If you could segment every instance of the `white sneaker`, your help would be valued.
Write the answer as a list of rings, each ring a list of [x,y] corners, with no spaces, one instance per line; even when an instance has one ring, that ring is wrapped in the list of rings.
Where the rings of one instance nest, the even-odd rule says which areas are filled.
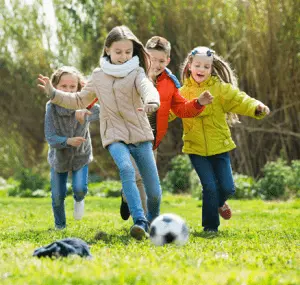
[[[82,219],[82,218],[84,214],[84,200],[80,201],[81,202],[74,201],[74,218],[75,220],[79,220]]]

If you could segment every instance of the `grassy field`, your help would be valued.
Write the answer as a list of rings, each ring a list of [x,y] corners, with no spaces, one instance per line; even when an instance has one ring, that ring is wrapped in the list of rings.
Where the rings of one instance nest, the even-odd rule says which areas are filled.
[[[222,220],[219,234],[213,238],[209,238],[203,234],[201,224],[201,203],[189,197],[164,195],[161,213],[168,212],[177,213],[186,219],[190,230],[189,242],[183,248],[171,245],[156,247],[147,240],[139,242],[129,237],[129,229],[132,222],[124,222],[119,215],[119,198],[105,198],[87,197],[85,215],[82,221],[74,221],[72,214],[73,202],[71,197],[66,198],[68,229],[61,231],[53,231],[53,221],[50,198],[36,199],[0,198],[0,281],[1,285],[12,284],[152,284],[189,284],[243,285],[258,284],[300,284],[300,201],[274,202],[252,201],[230,201],[233,211],[233,218],[229,221]],[[93,259],[89,260],[74,256],[69,258],[52,260],[48,258],[40,259],[31,256],[34,249],[65,237],[79,237],[90,243]],[[99,239],[95,235],[101,231],[107,233]]]

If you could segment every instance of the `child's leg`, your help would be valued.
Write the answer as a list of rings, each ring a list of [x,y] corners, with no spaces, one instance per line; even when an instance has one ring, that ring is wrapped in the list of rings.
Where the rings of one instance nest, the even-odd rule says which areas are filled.
[[[231,197],[235,192],[235,188],[232,174],[232,170],[230,160],[230,156],[228,152],[220,154],[213,156],[212,162],[215,174],[218,182],[219,196],[219,207],[222,207],[227,199]]]
[[[76,202],[78,202],[82,201],[87,193],[88,189],[88,165],[85,165],[85,166],[78,170],[72,172],[72,182],[73,196]]]
[[[65,208],[64,201],[66,196],[67,190],[67,182],[68,172],[62,173],[57,173],[52,167],[51,170],[51,184],[52,202],[52,206],[55,222],[55,227],[58,228],[64,228],[66,227],[66,223]]]
[[[144,185],[147,196],[147,207],[148,211],[147,216],[149,223],[158,216],[160,212],[161,190],[159,178],[155,160],[154,155],[152,149],[152,142],[143,142],[131,148],[131,153],[135,160],[143,180]]]
[[[141,200],[145,215],[147,212],[147,200],[146,193],[144,187],[143,181],[135,161],[133,157],[131,155],[131,160],[135,170],[135,174],[136,182],[140,195]]]
[[[119,170],[122,184],[123,191],[125,195],[134,223],[138,220],[142,220],[146,221],[146,217],[145,217],[138,189],[136,184],[135,177],[135,172],[134,168],[130,159],[130,155],[129,146],[124,143],[118,142],[108,145],[108,149],[116,164]]]
[[[220,223],[218,211],[219,205],[219,196],[216,179],[213,167],[211,162],[210,157],[206,157],[198,155],[190,154],[189,156],[193,166],[199,177],[203,188],[202,217],[202,225],[204,228],[204,230],[217,230]]]
[[[84,214],[84,198],[88,190],[88,165],[85,165],[85,166],[78,170],[74,171],[72,171],[72,183],[74,202],[74,211],[73,215],[75,220],[81,220]]]

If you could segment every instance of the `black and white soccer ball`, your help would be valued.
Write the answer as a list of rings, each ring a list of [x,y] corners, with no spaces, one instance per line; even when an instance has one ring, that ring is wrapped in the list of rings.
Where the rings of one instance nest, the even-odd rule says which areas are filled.
[[[153,220],[150,227],[150,239],[153,244],[157,246],[161,246],[165,244],[172,243],[178,245],[183,245],[187,242],[189,235],[189,231],[187,226],[184,220],[180,216],[173,214],[162,214]]]

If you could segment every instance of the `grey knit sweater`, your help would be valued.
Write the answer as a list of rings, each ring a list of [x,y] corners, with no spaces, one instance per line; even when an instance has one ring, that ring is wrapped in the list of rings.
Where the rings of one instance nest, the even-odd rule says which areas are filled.
[[[67,109],[54,104],[49,101],[46,105],[45,126],[45,136],[49,146],[48,157],[48,161],[50,165],[56,172],[60,173],[79,170],[81,168],[92,161],[93,157],[92,152],[92,147],[89,129],[89,123],[92,121],[99,120],[100,106],[96,103],[90,110],[93,114],[90,116],[86,116],[86,122],[82,125],[75,119],[75,110]],[[77,136],[83,137],[87,140],[78,147],[71,146],[66,144],[67,139],[73,137],[79,137]]]

